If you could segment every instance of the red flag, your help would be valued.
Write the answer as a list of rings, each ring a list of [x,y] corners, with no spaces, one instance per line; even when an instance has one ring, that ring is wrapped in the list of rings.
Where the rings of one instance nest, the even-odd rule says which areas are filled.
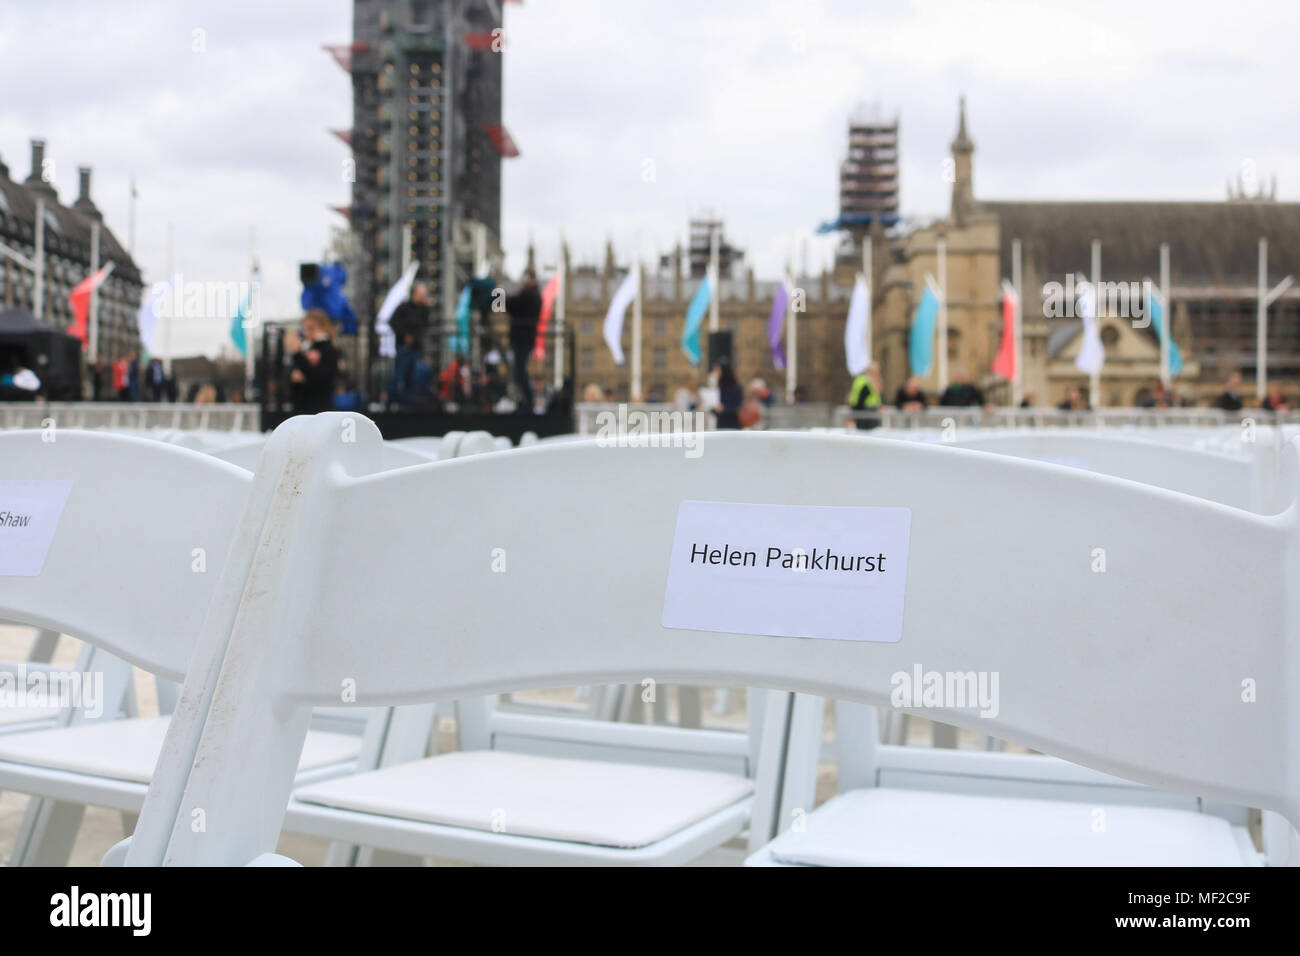
[[[992,372],[1010,381],[1015,379],[1019,359],[1015,333],[1016,319],[1019,305],[1014,288],[1003,280],[1001,308],[1003,323],[999,349],[991,367]]]
[[[544,335],[554,310],[555,303],[559,293],[562,280],[561,274],[557,272],[548,282],[541,294],[542,302],[537,333],[537,338],[533,354],[534,359],[539,360],[544,359],[545,353]]]
[[[483,128],[489,137],[494,147],[502,158],[517,158],[520,154],[518,148],[507,130],[499,124],[485,124]]]
[[[67,331],[69,335],[77,336],[84,346],[88,346],[89,335],[88,331],[89,303],[92,291],[101,284],[112,267],[112,262],[81,281],[69,294],[69,302],[75,316],[75,320]]]

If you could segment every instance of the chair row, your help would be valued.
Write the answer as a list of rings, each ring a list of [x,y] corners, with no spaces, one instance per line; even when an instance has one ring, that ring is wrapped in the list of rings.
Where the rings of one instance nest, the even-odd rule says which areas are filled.
[[[155,673],[186,679],[134,835],[111,859],[145,863],[267,863],[284,820],[313,818],[336,839],[422,848],[502,834],[521,843],[495,862],[518,860],[530,839],[566,847],[561,859],[638,862],[655,856],[608,847],[609,830],[537,830],[530,815],[547,795],[524,788],[497,808],[485,805],[505,780],[533,779],[516,765],[460,760],[466,770],[407,769],[409,806],[376,803],[401,788],[353,776],[328,814],[294,808],[315,794],[295,781],[313,706],[385,707],[534,687],[662,680],[780,688],[851,701],[888,704],[892,675],[923,661],[928,670],[997,672],[1003,689],[999,715],[987,721],[967,708],[949,719],[1149,786],[1296,816],[1295,656],[1286,623],[1296,530],[1294,510],[1266,517],[1101,475],[956,449],[838,436],[710,435],[706,454],[694,461],[669,448],[611,449],[580,442],[384,470],[384,444],[364,418],[324,415],[289,421],[266,442],[254,476],[181,449],[104,436],[0,436],[4,480],[74,482],[38,575],[0,577],[0,614],[83,637]],[[881,642],[663,626],[664,590],[679,509],[687,500],[829,508],[899,507],[911,510],[901,640]],[[92,547],[102,514],[129,514],[146,503],[159,529],[106,554]],[[725,830],[717,813],[745,822],[752,787],[693,779],[687,790],[715,801],[710,840]],[[1282,686],[1243,707],[1238,684],[1279,674]],[[1121,573],[1088,576],[1086,558],[1101,540]],[[225,554],[197,575],[188,567],[195,547]],[[726,605],[736,585],[716,579],[716,600]],[[420,819],[418,807],[442,800],[438,820]],[[637,839],[670,838],[646,824]],[[507,556],[508,572],[492,569],[497,551]],[[1196,545],[1206,540],[1218,548],[1208,561]],[[603,764],[587,789],[612,778]]]

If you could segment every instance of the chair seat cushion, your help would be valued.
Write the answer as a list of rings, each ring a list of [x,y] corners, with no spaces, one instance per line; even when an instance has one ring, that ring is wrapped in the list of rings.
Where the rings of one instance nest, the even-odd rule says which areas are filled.
[[[892,788],[855,790],[838,796],[808,816],[803,832],[787,831],[769,845],[771,857],[782,863],[827,866],[1240,866],[1247,862],[1232,826],[1223,818],[1187,810],[942,793]]]
[[[453,753],[299,788],[294,795],[300,801],[383,816],[539,838],[621,848],[645,847],[746,798],[753,790],[750,779],[725,773],[529,755],[498,751],[470,751]]]
[[[161,716],[94,722],[69,727],[34,731],[0,737],[0,761],[4,761],[141,783],[149,783],[161,750],[170,718]],[[299,764],[300,771],[354,759],[360,750],[360,737],[353,735],[311,731],[307,736]]]
[[[60,713],[60,709],[56,707],[24,706],[16,706],[12,707],[0,707],[0,727],[21,723],[26,723],[53,719]]]

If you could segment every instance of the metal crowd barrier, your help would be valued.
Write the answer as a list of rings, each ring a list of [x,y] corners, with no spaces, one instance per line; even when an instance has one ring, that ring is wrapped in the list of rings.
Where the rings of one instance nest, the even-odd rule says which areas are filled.
[[[89,429],[139,429],[168,428],[180,430],[199,430],[245,432],[260,432],[260,409],[255,405],[236,403],[209,404],[169,403],[101,403],[85,402],[63,403],[0,403],[0,429],[43,428],[47,420],[52,420],[57,427]]]
[[[1051,408],[963,408],[937,407],[918,412],[905,412],[889,408],[866,411],[856,411],[840,405],[833,414],[830,427],[842,427],[850,422],[873,423],[879,426],[897,429],[943,428],[952,426],[1014,428],[1037,427],[1124,428],[1197,427],[1211,428],[1237,424],[1247,420],[1263,425],[1300,423],[1300,412],[1273,412],[1263,409],[1246,409],[1232,411],[1210,408],[1149,409],[1141,408],[1106,408],[1094,411],[1084,410],[1068,411]]]
[[[829,403],[803,403],[796,405],[775,404],[764,408],[760,429],[842,428],[856,422],[896,429],[944,428],[949,426],[1014,428],[1033,427],[1123,427],[1153,428],[1174,426],[1211,428],[1235,424],[1247,419],[1261,425],[1300,424],[1300,411],[1276,413],[1262,409],[1246,409],[1231,412],[1213,408],[1146,409],[1142,408],[1106,408],[1095,411],[1065,411],[1050,407],[1034,408],[932,407],[920,412],[908,412],[889,407],[860,411]],[[677,408],[668,403],[578,403],[575,408],[578,435],[596,434],[602,421],[617,422],[619,415],[643,414],[663,420],[665,430],[680,430],[683,426],[670,426]],[[614,418],[599,419],[601,413],[610,413]],[[708,428],[714,427],[711,413]]]
[[[686,431],[713,430],[716,426],[715,416],[710,412],[684,412],[670,403],[583,403],[575,405],[575,426],[577,435],[599,435],[603,429],[612,428],[620,432],[635,428],[640,431],[659,434]]]

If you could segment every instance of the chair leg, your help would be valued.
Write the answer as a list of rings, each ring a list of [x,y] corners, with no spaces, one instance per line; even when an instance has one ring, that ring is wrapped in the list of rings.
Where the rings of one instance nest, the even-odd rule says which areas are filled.
[[[343,843],[338,841],[331,841],[328,846],[323,866],[330,867],[338,867],[355,866],[359,848],[352,844]]]
[[[399,867],[420,866],[424,865],[424,858],[419,856],[372,848],[361,848],[357,855],[356,866],[381,867]]]
[[[683,686],[679,685],[676,689],[678,704],[678,723],[681,728],[698,729],[702,728],[702,709],[701,690],[697,685]]]
[[[622,690],[618,714],[618,721],[628,723],[644,723],[644,704],[641,698],[641,689],[639,685],[621,685]]]
[[[659,725],[665,725],[669,723],[668,710],[668,702],[666,694],[662,692],[668,688],[657,688],[655,698],[651,705],[652,723]]]
[[[956,726],[932,721],[932,746],[937,749],[957,749],[958,731]]]
[[[720,716],[724,715],[730,710],[731,696],[731,688],[716,688],[713,703],[711,709],[713,714]]]
[[[37,631],[37,636],[29,652],[28,661],[32,663],[40,663],[51,664],[60,636],[58,632],[42,628]]]
[[[621,693],[619,685],[600,685],[596,690],[591,701],[592,715],[594,719],[604,721],[615,721],[618,717]]]
[[[909,726],[909,715],[892,709],[884,710],[884,725],[882,737],[884,743],[894,745],[901,745],[906,744]]]
[[[30,798],[19,828],[9,866],[67,866],[85,811],[84,804],[36,798]]]

